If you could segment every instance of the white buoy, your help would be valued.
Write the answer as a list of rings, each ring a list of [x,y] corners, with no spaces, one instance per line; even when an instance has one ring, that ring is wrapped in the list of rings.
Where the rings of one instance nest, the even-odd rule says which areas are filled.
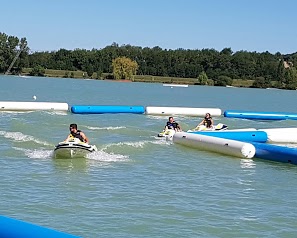
[[[33,98],[35,100],[38,98],[34,95]]]

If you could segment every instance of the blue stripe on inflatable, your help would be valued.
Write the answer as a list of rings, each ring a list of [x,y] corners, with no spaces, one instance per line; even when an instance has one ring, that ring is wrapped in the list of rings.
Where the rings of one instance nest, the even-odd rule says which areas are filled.
[[[256,152],[255,157],[257,158],[274,161],[287,163],[291,163],[297,165],[297,148],[292,148],[281,146],[269,144],[265,144],[257,143],[252,142],[256,149]]]
[[[2,216],[0,216],[0,237],[18,238],[23,237],[38,238],[42,237],[43,238],[53,238],[51,237],[60,238],[78,238],[78,236],[76,236],[69,234],[57,231],[47,228],[36,225],[18,220]]]
[[[256,112],[242,111],[232,110],[228,110],[224,112],[224,115],[225,117],[234,118],[250,119],[255,120],[285,120],[289,119],[293,120],[297,120],[297,114],[295,113],[288,113],[268,112]]]
[[[222,138],[228,139],[241,141],[248,142],[257,142],[264,143],[268,141],[267,133],[263,131],[198,131],[196,132],[189,132],[191,133],[217,137]]]
[[[109,105],[91,106],[86,105],[84,106],[79,106],[75,105],[71,107],[71,111],[72,113],[81,114],[94,114],[113,113],[125,113],[142,114],[145,112],[145,108],[142,106],[107,106]]]

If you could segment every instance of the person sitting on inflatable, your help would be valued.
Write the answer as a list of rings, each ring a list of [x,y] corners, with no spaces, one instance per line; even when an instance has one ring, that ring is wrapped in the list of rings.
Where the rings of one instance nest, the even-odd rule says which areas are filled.
[[[181,127],[180,126],[177,122],[175,122],[173,117],[169,117],[168,123],[167,121],[165,128],[165,131],[169,129],[174,129],[176,131],[182,131]]]
[[[214,125],[213,119],[212,118],[210,114],[211,113],[206,113],[205,118],[198,124],[197,128],[202,125],[206,127],[207,128],[212,128]]]

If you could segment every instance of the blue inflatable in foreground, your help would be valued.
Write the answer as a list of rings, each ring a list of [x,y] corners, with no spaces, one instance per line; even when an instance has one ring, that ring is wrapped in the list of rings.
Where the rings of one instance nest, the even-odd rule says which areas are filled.
[[[297,120],[297,114],[295,113],[289,113],[269,112],[254,112],[244,111],[232,110],[228,110],[224,112],[224,116],[226,117],[233,118],[238,118],[256,120],[285,120],[289,119],[293,120]]]
[[[28,223],[14,219],[2,216],[0,216],[0,237],[7,238],[21,238],[25,237],[32,238],[65,238],[80,238],[77,236],[57,231],[51,229]]]
[[[71,112],[77,114],[95,114],[114,113],[127,113],[140,114],[144,114],[145,110],[146,109],[142,106],[115,106],[103,105],[99,106],[93,105],[95,106],[87,105],[83,105],[81,106],[75,105],[71,107]]]
[[[269,144],[264,144],[251,142],[254,146],[256,148],[256,152],[255,157],[257,158],[274,161],[286,163],[289,163],[297,165],[297,148],[292,148],[281,146]]]
[[[267,133],[263,131],[198,131],[194,132],[189,132],[191,133],[204,135],[211,136],[215,137],[228,139],[241,141],[248,142],[257,142],[264,143],[268,141]]]

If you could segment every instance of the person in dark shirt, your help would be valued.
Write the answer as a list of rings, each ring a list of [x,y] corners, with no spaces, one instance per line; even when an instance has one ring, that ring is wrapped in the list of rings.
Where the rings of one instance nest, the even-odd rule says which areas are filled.
[[[182,130],[180,126],[177,122],[175,122],[173,117],[169,117],[167,124],[166,122],[165,130],[172,129],[174,129],[176,131],[182,131]]]
[[[83,132],[77,129],[77,124],[70,124],[69,131],[70,129],[70,134],[68,136],[65,141],[68,141],[72,139],[77,138],[81,141],[87,143],[89,143],[89,140]]]

